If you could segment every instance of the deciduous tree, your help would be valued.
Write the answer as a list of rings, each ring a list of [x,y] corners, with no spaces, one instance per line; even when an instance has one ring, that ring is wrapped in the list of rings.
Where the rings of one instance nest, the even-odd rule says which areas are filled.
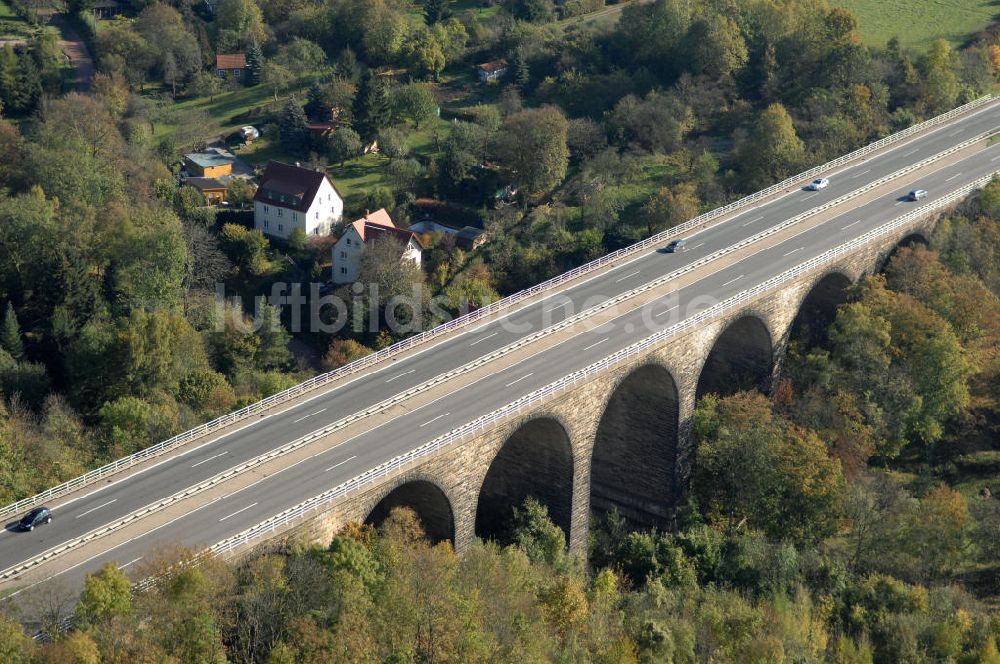
[[[537,198],[547,193],[562,181],[566,174],[569,154],[567,144],[568,124],[566,118],[559,109],[550,106],[537,109],[524,110],[505,119],[496,139],[496,152],[499,159],[508,170],[512,181],[519,187],[523,188],[530,197]]]

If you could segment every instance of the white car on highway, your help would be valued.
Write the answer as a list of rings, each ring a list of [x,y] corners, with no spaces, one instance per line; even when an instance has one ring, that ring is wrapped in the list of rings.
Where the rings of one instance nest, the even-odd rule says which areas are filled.
[[[827,187],[830,183],[829,179],[825,178],[818,178],[810,183],[807,188],[812,191],[818,191]]]

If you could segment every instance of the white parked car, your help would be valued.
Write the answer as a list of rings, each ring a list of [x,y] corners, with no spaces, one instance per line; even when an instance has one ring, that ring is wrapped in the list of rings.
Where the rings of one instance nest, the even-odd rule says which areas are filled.
[[[813,181],[808,185],[807,189],[814,191],[818,191],[825,188],[830,184],[829,179],[825,178],[820,178]]]
[[[908,197],[910,201],[918,201],[927,197],[929,193],[923,189],[915,189],[910,192]]]

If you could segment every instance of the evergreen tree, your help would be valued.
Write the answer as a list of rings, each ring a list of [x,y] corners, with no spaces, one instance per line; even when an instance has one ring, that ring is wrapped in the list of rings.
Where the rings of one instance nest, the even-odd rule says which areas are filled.
[[[329,119],[329,109],[325,107],[323,89],[318,80],[313,80],[308,91],[307,102],[305,108],[305,112],[308,117],[316,121],[325,121]]]
[[[374,137],[382,129],[390,125],[391,119],[390,97],[388,86],[383,77],[369,71],[362,80],[360,87],[356,96],[354,113],[355,121],[355,127],[362,139],[366,141]]]
[[[24,349],[20,334],[19,324],[12,304],[8,303],[0,332],[0,346],[4,349],[15,359],[19,361],[24,359]]]
[[[427,25],[433,25],[446,18],[447,9],[446,8],[446,0],[425,0],[424,7],[424,18]]]
[[[302,155],[306,154],[310,145],[310,139],[305,112],[296,99],[292,97],[286,104],[283,110],[279,126],[281,146],[292,154]]]
[[[249,44],[246,50],[246,76],[245,80],[248,85],[255,85],[261,82],[263,69],[264,59],[260,45],[256,40],[252,40]]]
[[[516,84],[522,86],[527,85],[530,80],[530,70],[524,50],[521,47],[515,50],[513,57],[511,76]]]

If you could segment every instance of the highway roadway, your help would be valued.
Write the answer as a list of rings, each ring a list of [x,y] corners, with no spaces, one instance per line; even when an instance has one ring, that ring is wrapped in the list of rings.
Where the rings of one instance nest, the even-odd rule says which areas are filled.
[[[689,250],[678,255],[651,251],[544,300],[516,309],[503,317],[452,335],[412,356],[392,362],[284,412],[254,421],[235,433],[181,449],[140,474],[112,482],[53,510],[53,523],[28,533],[0,531],[0,569],[9,567],[227,469],[486,354],[594,304],[641,285],[808,210],[1000,125],[1000,104],[994,103],[955,125],[946,125],[853,166],[828,174],[832,184],[821,192],[794,191],[687,238]],[[318,456],[200,508],[144,536],[110,550],[100,551],[84,564],[60,572],[72,585],[108,559],[130,567],[159,542],[202,546],[219,541],[557,379],[697,312],[692,303],[729,297],[905,212],[909,204],[900,199],[913,187],[926,188],[932,197],[945,194],[1000,167],[1000,146],[992,146],[944,169],[935,164],[899,179],[897,193],[851,210],[773,247],[734,262],[724,258],[710,267],[719,270],[672,294],[660,309],[634,310],[606,324],[549,349],[525,363],[495,373],[461,391],[461,398],[447,398],[407,413]]]

